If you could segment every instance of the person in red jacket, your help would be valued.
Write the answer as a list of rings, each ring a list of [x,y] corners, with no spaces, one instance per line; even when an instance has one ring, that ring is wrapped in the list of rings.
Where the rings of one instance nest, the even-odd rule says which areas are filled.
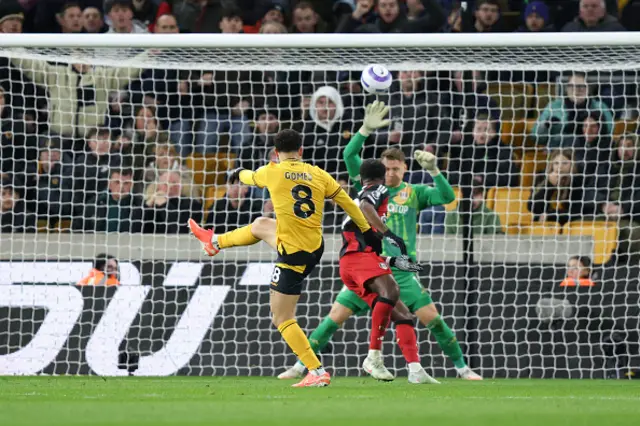
[[[93,267],[87,276],[80,280],[77,284],[79,286],[116,286],[120,284],[119,279],[119,272],[118,261],[115,257],[108,254],[103,253],[98,255],[97,255],[94,261]]]
[[[561,287],[592,287],[596,284],[590,279],[591,271],[591,259],[586,256],[573,256],[568,260],[567,269],[567,276],[560,284]]]

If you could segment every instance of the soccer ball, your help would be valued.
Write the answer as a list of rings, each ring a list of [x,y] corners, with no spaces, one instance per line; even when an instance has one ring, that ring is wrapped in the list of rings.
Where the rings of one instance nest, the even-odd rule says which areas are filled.
[[[378,64],[373,64],[366,67],[361,74],[361,84],[365,91],[371,94],[382,94],[387,92],[392,82],[392,78],[391,74],[387,68]]]

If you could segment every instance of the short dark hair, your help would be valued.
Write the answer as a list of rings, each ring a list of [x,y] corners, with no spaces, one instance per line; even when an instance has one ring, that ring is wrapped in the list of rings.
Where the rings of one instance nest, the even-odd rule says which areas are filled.
[[[111,129],[102,127],[104,128],[94,128],[90,130],[87,134],[87,140],[91,139],[95,137],[104,137],[110,139],[111,139],[112,135],[112,133]]]
[[[482,5],[487,4],[495,6],[497,6],[499,10],[501,9],[500,4],[501,3],[497,0],[479,0],[476,4],[476,10],[480,8]]]
[[[117,259],[113,256],[106,253],[100,253],[102,254],[98,254],[94,260],[93,267],[98,270],[102,271],[105,269],[106,265],[109,260],[113,259],[118,263]]]
[[[230,6],[232,7],[227,7],[223,9],[222,8],[221,16],[221,20],[225,18],[231,19],[237,17],[244,21],[243,19],[242,12],[239,7],[234,6]]]
[[[122,176],[133,176],[133,170],[127,167],[115,167],[110,170],[110,172],[109,176],[111,177],[115,174],[118,174]]]
[[[107,4],[106,9],[106,14],[110,13],[112,9],[116,6],[118,6],[128,8],[132,10],[133,12],[133,8],[132,1],[130,0],[112,0]]]
[[[576,260],[585,268],[590,268],[592,264],[590,257],[586,256],[574,255],[567,260]]]
[[[301,1],[297,3],[292,10],[292,12],[295,12],[297,10],[310,9],[314,11],[315,13],[315,9],[312,3],[308,1]]]
[[[276,134],[274,141],[275,149],[279,152],[284,153],[297,152],[302,146],[302,138],[299,132],[292,129],[285,129]]]
[[[395,148],[389,148],[382,152],[381,159],[395,160],[404,162],[406,161],[406,157],[404,153],[401,149]]]
[[[363,182],[373,180],[384,179],[386,171],[384,164],[380,160],[374,159],[365,159],[361,165],[360,170],[360,177]]]
[[[69,1],[69,2],[64,3],[61,9],[60,10],[59,15],[63,16],[69,8],[70,9],[76,7],[82,11],[82,8],[78,2],[73,1]]]

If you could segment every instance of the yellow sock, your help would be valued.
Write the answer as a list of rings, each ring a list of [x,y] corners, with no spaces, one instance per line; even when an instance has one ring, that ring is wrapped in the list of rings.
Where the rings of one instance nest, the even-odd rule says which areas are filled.
[[[321,364],[315,353],[313,351],[307,338],[295,319],[291,319],[282,323],[278,327],[279,331],[288,345],[299,359],[307,368],[310,371],[320,368]]]
[[[220,235],[217,238],[218,248],[223,249],[238,246],[246,246],[255,244],[261,241],[253,235],[251,231],[251,224]]]

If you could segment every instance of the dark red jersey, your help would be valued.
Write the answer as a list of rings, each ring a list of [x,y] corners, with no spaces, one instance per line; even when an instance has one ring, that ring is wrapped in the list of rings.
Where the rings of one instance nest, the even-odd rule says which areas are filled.
[[[363,235],[359,228],[355,225],[351,219],[347,217],[342,226],[343,245],[340,253],[340,257],[352,252],[373,252],[372,248],[367,245]],[[384,222],[386,217],[389,193],[387,188],[383,185],[372,185],[362,189],[359,193],[357,199],[355,200],[358,205],[362,203],[370,203],[376,210],[378,214]]]

